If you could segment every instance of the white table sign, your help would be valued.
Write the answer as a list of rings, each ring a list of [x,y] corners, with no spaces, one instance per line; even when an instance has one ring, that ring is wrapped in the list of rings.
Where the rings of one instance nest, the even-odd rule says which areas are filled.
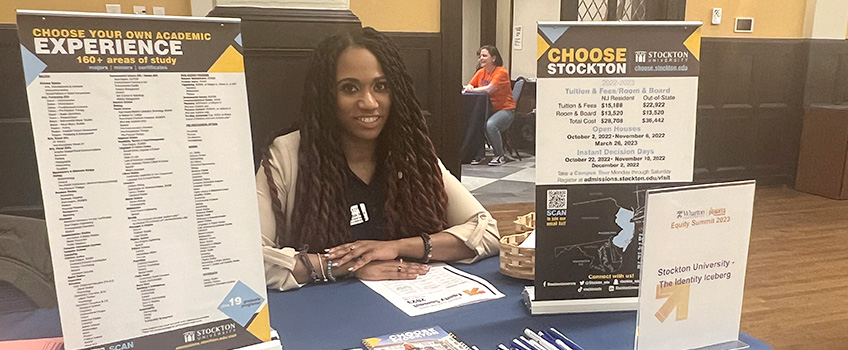
[[[693,349],[722,343],[735,342],[738,338],[752,217],[755,186],[753,181],[648,190],[647,194],[645,227],[637,327],[636,349],[671,350]]]

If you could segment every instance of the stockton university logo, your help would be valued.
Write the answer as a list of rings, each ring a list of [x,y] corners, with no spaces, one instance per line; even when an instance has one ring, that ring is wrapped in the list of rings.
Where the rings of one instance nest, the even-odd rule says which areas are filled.
[[[638,63],[645,63],[647,60],[647,51],[635,51],[635,61]]]
[[[185,343],[193,342],[196,340],[196,336],[194,331],[189,331],[183,333]]]

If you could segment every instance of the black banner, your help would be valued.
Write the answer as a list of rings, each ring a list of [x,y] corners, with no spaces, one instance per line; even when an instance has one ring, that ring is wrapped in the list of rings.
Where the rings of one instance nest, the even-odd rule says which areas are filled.
[[[222,58],[228,60],[226,56],[228,49],[239,53],[237,59],[241,60],[240,27],[238,22],[225,23],[209,21],[190,21],[171,19],[139,19],[131,21],[104,16],[90,17],[31,15],[20,15],[18,21],[19,35],[23,48],[47,65],[43,72],[206,72]]]
[[[598,30],[597,26],[589,25],[572,26],[564,25],[548,25],[539,28],[537,78],[562,77],[616,77],[699,76],[700,35],[694,35],[700,26],[661,26],[639,25],[636,31],[633,26],[604,26],[603,30]]]

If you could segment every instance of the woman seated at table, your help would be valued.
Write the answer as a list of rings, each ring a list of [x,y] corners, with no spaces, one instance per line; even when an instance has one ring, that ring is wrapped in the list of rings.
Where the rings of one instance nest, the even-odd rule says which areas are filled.
[[[330,281],[349,275],[365,280],[413,279],[428,272],[428,261],[452,261],[468,263],[497,253],[499,236],[495,221],[476,199],[441,164],[428,137],[426,123],[398,49],[385,35],[370,28],[365,28],[327,38],[318,45],[307,73],[298,131],[276,137],[266,151],[256,176],[267,286],[281,290],[296,288],[306,283]]]
[[[486,134],[489,144],[493,147],[494,157],[487,165],[498,166],[506,162],[501,132],[506,131],[514,119],[514,111],[516,106],[512,94],[509,73],[503,66],[503,60],[497,48],[491,45],[485,45],[478,50],[479,62],[480,67],[464,90],[469,91],[488,93],[495,112],[488,119],[486,125]],[[481,149],[471,163],[473,165],[481,164],[485,153],[484,149]]]

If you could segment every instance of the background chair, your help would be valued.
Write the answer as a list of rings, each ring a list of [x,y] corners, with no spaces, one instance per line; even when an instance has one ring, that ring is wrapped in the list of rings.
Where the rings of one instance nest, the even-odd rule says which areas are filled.
[[[57,306],[54,277],[48,241],[46,222],[42,220],[8,215],[0,215],[0,313],[6,313],[29,310],[36,308],[53,308]]]
[[[511,125],[507,129],[501,132],[503,143],[504,149],[508,155],[509,154],[514,155],[521,162],[521,157],[517,149],[512,146],[512,142],[510,136],[510,130],[514,127]],[[521,96],[526,79],[523,77],[519,76],[513,84],[512,91],[513,96],[516,106],[517,107]],[[517,112],[517,108],[514,110]],[[513,125],[515,122],[513,120]],[[517,116],[516,112],[515,116]]]
[[[515,119],[509,129],[510,138],[512,147],[523,151],[526,153],[535,154],[535,137],[536,130],[535,126],[536,120],[536,82],[531,80],[527,80],[522,85],[519,97],[516,100]]]

